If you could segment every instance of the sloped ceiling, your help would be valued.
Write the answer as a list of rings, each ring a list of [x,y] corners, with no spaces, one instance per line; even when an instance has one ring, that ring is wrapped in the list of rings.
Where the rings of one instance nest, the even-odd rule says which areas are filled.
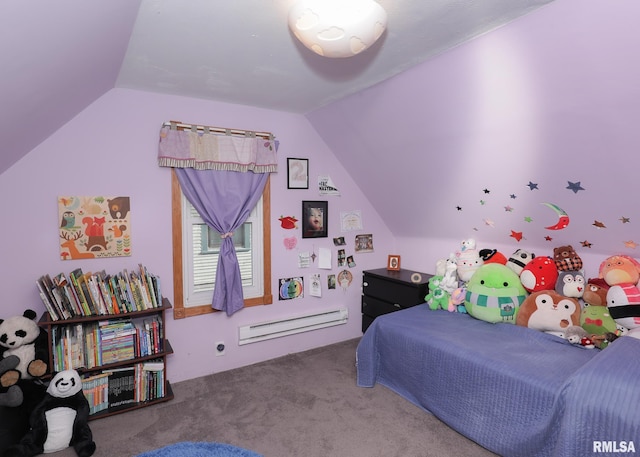
[[[551,1],[545,0],[378,0],[389,14],[387,33],[370,49],[350,59],[328,59],[313,54],[297,42],[287,27],[287,12],[295,0],[253,0],[231,1],[197,0],[112,0],[97,2],[82,0],[5,0],[0,18],[0,36],[4,45],[0,51],[2,62],[0,93],[0,136],[3,146],[0,152],[0,174],[107,91],[117,87],[195,97],[301,113],[306,113],[380,82],[456,45],[498,27]]]

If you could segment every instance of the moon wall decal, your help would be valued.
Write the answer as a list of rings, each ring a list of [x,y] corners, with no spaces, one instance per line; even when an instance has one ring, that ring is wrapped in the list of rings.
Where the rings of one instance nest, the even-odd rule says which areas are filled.
[[[540,203],[546,206],[553,210],[558,216],[558,222],[554,225],[545,227],[546,229],[551,230],[560,230],[565,228],[569,225],[570,221],[569,217],[565,211],[561,208],[554,204],[546,202]]]

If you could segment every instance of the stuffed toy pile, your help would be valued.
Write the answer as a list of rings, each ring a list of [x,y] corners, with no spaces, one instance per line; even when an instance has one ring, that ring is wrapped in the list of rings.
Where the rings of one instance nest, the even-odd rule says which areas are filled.
[[[5,319],[0,319],[0,456],[10,446],[18,442],[20,438],[29,431],[29,415],[45,395],[46,386],[40,379],[47,374],[47,365],[49,356],[47,334],[35,323],[36,313],[28,308],[23,314]]]
[[[47,332],[35,323],[36,313],[28,308],[22,315],[0,320],[0,455],[4,457],[29,457],[44,453],[55,452],[70,446],[74,447],[79,457],[89,457],[95,452],[95,445],[88,425],[89,405],[82,391],[82,384],[79,374],[74,370],[57,373],[47,384],[48,372],[49,349]]]
[[[527,327],[552,334],[586,348],[603,348],[623,334],[640,339],[640,263],[628,255],[612,255],[601,263],[596,277],[587,278],[582,259],[571,245],[554,247],[552,256],[540,256],[519,248],[508,257],[494,249],[477,249],[475,240],[467,239],[462,242],[458,250],[447,258],[438,260],[434,278],[429,284],[429,292],[425,298],[431,309],[445,309],[452,312],[465,312],[478,319],[493,323],[508,323]]]

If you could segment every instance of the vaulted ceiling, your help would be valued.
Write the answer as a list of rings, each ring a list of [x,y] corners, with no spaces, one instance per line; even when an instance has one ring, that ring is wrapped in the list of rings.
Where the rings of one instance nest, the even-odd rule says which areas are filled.
[[[0,136],[3,146],[0,152],[0,174],[104,93],[116,87],[202,98],[304,114],[387,79],[465,41],[487,32],[548,3],[553,0],[378,0],[388,13],[387,31],[373,47],[350,59],[330,59],[315,55],[299,43],[287,27],[287,14],[295,0],[106,0],[94,2],[83,0],[4,0],[0,24],[0,36],[2,40],[0,82]]]

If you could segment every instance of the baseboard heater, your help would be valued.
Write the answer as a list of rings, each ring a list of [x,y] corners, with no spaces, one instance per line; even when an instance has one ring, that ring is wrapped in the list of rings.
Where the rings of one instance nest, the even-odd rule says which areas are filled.
[[[308,331],[343,324],[347,323],[348,317],[348,312],[347,308],[335,309],[276,320],[242,326],[239,327],[239,345],[247,344]]]

